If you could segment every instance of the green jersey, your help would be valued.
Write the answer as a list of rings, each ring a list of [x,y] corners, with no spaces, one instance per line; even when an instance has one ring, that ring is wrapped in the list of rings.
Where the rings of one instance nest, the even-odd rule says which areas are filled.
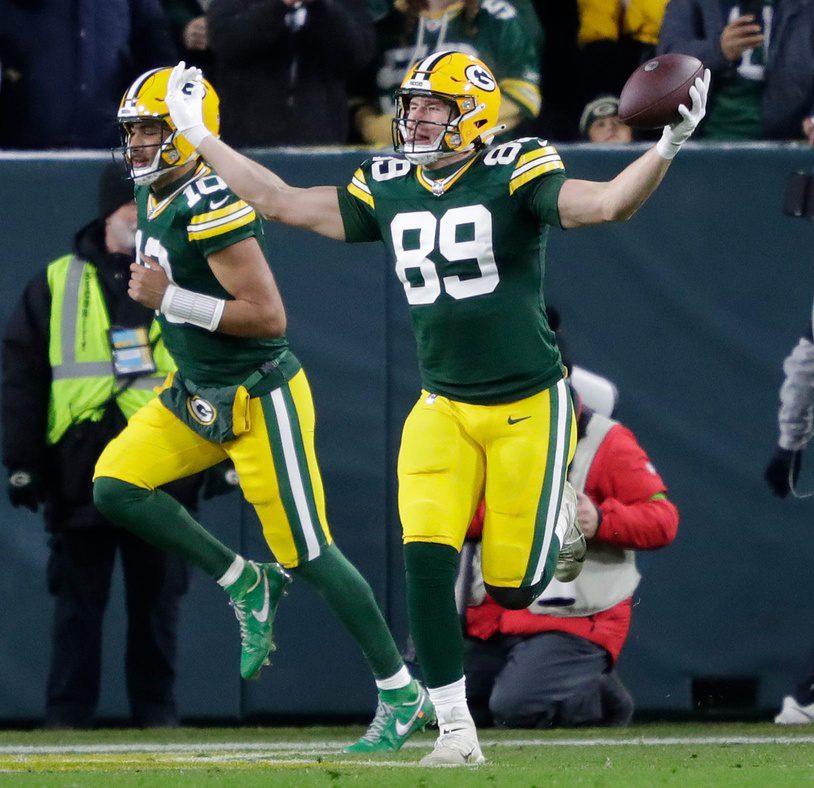
[[[189,290],[229,300],[233,297],[222,287],[210,268],[207,257],[246,238],[254,237],[264,247],[262,225],[254,209],[236,196],[210,168],[201,163],[188,178],[173,183],[165,190],[155,193],[145,186],[135,188],[138,211],[137,252],[160,265],[174,284]],[[231,336],[170,319],[161,313],[159,317],[165,344],[183,377],[199,385],[230,385],[241,382],[267,362],[273,362],[276,368],[299,367],[284,338],[265,339]]]
[[[393,114],[393,93],[400,85],[409,66],[435,51],[454,50],[475,56],[485,61],[493,71],[502,91],[519,105],[526,116],[536,118],[541,110],[540,69],[542,31],[535,13],[526,0],[483,0],[476,16],[471,22],[466,19],[463,2],[448,7],[443,14],[434,16],[423,12],[419,17],[417,30],[412,29],[407,15],[396,5],[387,16],[377,22],[380,56],[375,68],[380,112]]]
[[[727,72],[716,77],[715,88],[711,95],[701,132],[705,140],[755,140],[763,137],[762,110],[767,54],[765,46],[746,49]],[[766,43],[771,39],[774,10],[771,0],[764,1],[759,20]],[[740,3],[736,2],[727,10],[729,23],[745,12]]]
[[[546,389],[564,376],[560,356],[547,320],[543,292],[548,225],[559,226],[558,195],[565,178],[563,163],[554,147],[534,137],[490,147],[467,160],[432,172],[396,157],[376,157],[364,163],[338,197],[347,241],[383,240],[395,261],[396,272],[404,287],[417,346],[422,383],[428,391],[466,402],[485,404],[515,401]]]

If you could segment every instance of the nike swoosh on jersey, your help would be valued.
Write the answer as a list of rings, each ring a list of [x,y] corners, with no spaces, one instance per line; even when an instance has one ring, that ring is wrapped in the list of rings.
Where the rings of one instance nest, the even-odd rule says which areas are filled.
[[[419,696],[416,702],[416,710],[407,722],[403,724],[397,719],[395,726],[396,734],[399,736],[404,736],[409,732],[412,725],[421,712],[423,703],[424,695],[422,691]]]
[[[265,623],[268,618],[270,605],[269,594],[269,587],[268,578],[264,571],[263,575],[264,585],[264,599],[263,604],[259,611],[255,609],[251,611],[253,617],[260,623]]]
[[[227,196],[222,199],[218,201],[214,201],[210,203],[210,207],[213,211],[223,206],[230,198],[229,194]]]
[[[525,416],[527,417],[522,417],[518,418],[508,417],[507,421],[509,425],[512,425],[528,419],[532,417],[529,416]]]

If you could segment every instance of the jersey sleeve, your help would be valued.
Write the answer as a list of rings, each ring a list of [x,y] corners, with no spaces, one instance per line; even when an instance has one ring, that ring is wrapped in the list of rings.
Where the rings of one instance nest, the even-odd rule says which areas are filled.
[[[187,235],[189,242],[195,245],[204,257],[208,257],[244,239],[256,236],[259,220],[254,208],[228,190],[219,190],[209,195],[194,207],[188,218]]]
[[[511,196],[522,201],[529,211],[544,223],[558,227],[561,226],[558,207],[558,198],[559,192],[566,178],[564,164],[556,149],[545,140],[536,138],[524,141],[520,153],[514,161],[514,167],[509,180],[509,191]]]
[[[375,198],[369,186],[370,180],[368,176],[369,172],[366,161],[362,166],[355,171],[351,180],[346,187],[338,189],[339,204],[347,243],[381,240],[381,232],[375,214]]]

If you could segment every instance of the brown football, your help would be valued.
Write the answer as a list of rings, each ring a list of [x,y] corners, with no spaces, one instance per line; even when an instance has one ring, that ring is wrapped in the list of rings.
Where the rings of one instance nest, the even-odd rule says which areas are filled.
[[[700,60],[692,56],[675,53],[671,53],[655,57],[643,63],[629,77],[620,95],[619,120],[632,127],[646,129],[658,128],[680,120],[679,105],[684,104],[690,108],[689,90],[697,77],[703,77],[704,67]]]

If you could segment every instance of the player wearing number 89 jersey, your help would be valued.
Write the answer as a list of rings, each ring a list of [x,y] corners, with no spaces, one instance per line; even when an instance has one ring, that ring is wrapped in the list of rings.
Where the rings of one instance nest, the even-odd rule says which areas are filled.
[[[560,358],[546,321],[542,290],[547,226],[577,227],[629,219],[659,185],[673,157],[703,116],[708,82],[697,80],[692,105],[674,127],[667,127],[660,141],[607,183],[566,178],[557,150],[540,139],[526,139],[490,148],[499,131],[500,90],[492,72],[483,61],[458,51],[433,52],[411,66],[395,96],[394,147],[405,159],[378,158],[361,166],[346,187],[296,188],[218,140],[206,129],[203,114],[204,81],[199,71],[176,65],[166,99],[173,119],[236,193],[248,199],[265,217],[343,241],[381,240],[388,246],[405,291],[417,342],[424,390],[405,423],[398,463],[400,514],[404,532],[408,611],[413,640],[441,729],[434,751],[422,759],[423,766],[470,765],[484,762],[466,700],[462,640],[454,593],[458,551],[481,495],[486,501],[481,565],[488,593],[503,606],[517,609],[529,605],[556,571],[559,580],[574,579],[586,544],[576,524],[576,495],[564,480],[576,437]]]
[[[576,433],[560,355],[546,317],[543,289],[548,226],[559,226],[558,195],[565,180],[564,165],[554,146],[534,137],[479,150],[469,159],[427,170],[424,165],[384,156],[364,163],[338,198],[347,241],[382,240],[390,251],[405,292],[416,341],[423,391],[405,424],[399,456],[399,503],[409,572],[423,563],[418,553],[427,544],[459,550],[482,491],[486,493],[483,577],[491,594],[513,607],[530,588],[542,587],[551,579],[572,510],[560,505],[565,492],[565,472],[575,449]],[[459,724],[469,729],[469,744],[478,742],[461,705],[444,708],[435,702],[443,721],[438,747],[425,762],[447,762],[451,732]],[[455,676],[424,642],[416,648],[429,664],[423,666],[433,694],[437,685],[456,686]],[[420,639],[426,615],[417,608],[430,602],[423,598],[412,612],[413,637]]]
[[[402,159],[382,157],[363,163],[339,198],[348,241],[383,240],[394,258],[396,272],[404,287],[416,339],[423,386],[429,391],[468,403],[489,404],[514,401],[547,389],[563,377],[559,353],[547,321],[542,292],[548,224],[558,226],[557,197],[565,178],[563,164],[553,145],[535,138],[506,143],[475,156],[462,167],[456,164],[429,172]]]

